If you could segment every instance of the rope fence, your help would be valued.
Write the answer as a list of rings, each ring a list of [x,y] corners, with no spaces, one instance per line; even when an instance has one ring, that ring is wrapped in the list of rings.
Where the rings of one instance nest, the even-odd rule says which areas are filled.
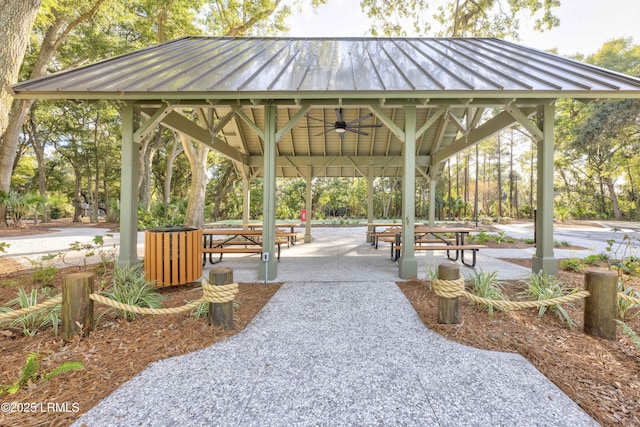
[[[621,293],[618,293],[618,298],[625,301],[635,304],[640,305],[640,298],[632,297],[632,296]]]
[[[193,309],[204,303],[210,303],[219,304],[231,302],[235,299],[239,289],[238,283],[234,283],[223,285],[214,285],[205,279],[202,283],[203,294],[201,298],[178,307],[162,308],[151,308],[122,303],[93,292],[89,294],[89,299],[116,309],[142,314],[160,315],[167,314],[179,314]],[[0,321],[14,319],[24,315],[55,306],[63,303],[63,295],[60,294],[50,299],[42,302],[22,309],[8,311],[0,314]]]
[[[150,308],[122,303],[93,292],[93,275],[88,273],[79,273],[68,277],[63,288],[63,293],[41,303],[21,309],[0,313],[0,321],[11,320],[30,313],[62,304],[63,324],[82,325],[86,328],[93,323],[93,309],[90,300],[124,311],[152,315],[177,314],[191,310],[204,303],[210,303],[209,310],[210,321],[227,329],[233,329],[233,311],[231,304],[239,291],[238,283],[232,283],[233,271],[227,268],[219,268],[210,271],[210,280],[202,280],[202,297],[179,307],[163,308]],[[640,298],[617,292],[617,278],[610,272],[594,272],[585,275],[585,290],[575,289],[568,294],[557,298],[534,301],[520,301],[498,300],[483,298],[466,291],[464,277],[460,276],[456,264],[445,266],[443,271],[449,279],[439,277],[432,280],[432,286],[435,294],[444,301],[456,302],[458,297],[464,297],[476,303],[508,310],[513,309],[535,308],[569,303],[586,298],[585,307],[585,333],[615,340],[615,307],[618,299],[640,306]],[[443,305],[442,314],[443,323],[457,323],[457,301],[454,306]],[[87,322],[65,318],[70,315],[85,316]],[[65,289],[74,289],[76,293],[70,296]],[[69,332],[69,336],[79,333],[75,329]],[[439,320],[441,314],[439,304]]]
[[[25,308],[0,313],[0,321],[11,320],[41,310],[62,304],[62,339],[68,341],[78,335],[88,336],[93,327],[94,322],[93,301],[101,304],[127,312],[142,314],[160,315],[165,314],[177,314],[192,310],[202,304],[209,304],[209,324],[213,324],[228,330],[233,328],[233,303],[239,290],[238,283],[233,282],[233,270],[226,268],[217,268],[210,271],[210,280],[202,280],[202,296],[198,299],[178,307],[158,308],[142,307],[135,305],[121,303],[98,293],[93,292],[94,275],[90,273],[74,273],[67,276],[62,287],[62,294],[43,302]]]
[[[588,297],[590,293],[589,291],[576,289],[567,295],[560,297],[550,299],[534,301],[518,301],[496,300],[479,297],[465,290],[465,281],[463,277],[453,280],[438,279],[438,278],[432,280],[432,284],[434,292],[438,297],[450,298],[463,297],[480,304],[491,305],[498,308],[509,309],[537,308],[545,306],[550,306],[572,302]]]
[[[464,277],[460,275],[459,266],[453,263],[446,263],[438,265],[438,277],[431,280],[433,291],[438,297],[438,323],[445,324],[459,324],[458,297],[464,297],[473,302],[486,306],[505,310],[546,307],[574,302],[585,298],[584,307],[583,330],[588,335],[615,341],[617,327],[616,320],[621,301],[640,305],[640,299],[618,291],[618,278],[615,272],[607,270],[595,270],[586,272],[584,278],[584,291],[577,288],[563,296],[535,301],[511,301],[503,299],[492,299],[480,297],[466,290]]]
[[[27,314],[57,305],[62,303],[62,293],[46,301],[39,303],[39,304],[16,310],[9,311],[4,313],[0,313],[0,320],[8,320],[16,318],[21,316]]]
[[[223,303],[233,301],[238,291],[238,283],[214,286],[206,280],[202,282],[203,292],[203,296],[199,299],[191,302],[179,307],[165,308],[158,309],[154,308],[141,307],[122,303],[95,293],[91,293],[88,297],[92,300],[117,309],[142,314],[160,315],[167,314],[177,314],[191,310],[203,303]]]

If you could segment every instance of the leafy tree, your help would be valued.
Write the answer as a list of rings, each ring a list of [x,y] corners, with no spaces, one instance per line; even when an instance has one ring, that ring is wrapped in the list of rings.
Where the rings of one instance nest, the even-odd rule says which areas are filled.
[[[563,154],[556,161],[563,184],[564,194],[568,197],[567,202],[578,209],[577,215],[588,214],[580,206],[590,206],[594,209],[593,214],[600,216],[611,216],[621,220],[623,213],[618,199],[622,183],[627,183],[631,197],[637,201],[634,176],[635,166],[640,159],[637,154],[640,143],[640,135],[638,128],[640,117],[640,103],[636,100],[624,100],[622,101],[607,101],[600,103],[580,104],[574,101],[566,101],[558,104],[558,113],[557,140],[564,149],[558,151]],[[640,76],[640,46],[634,45],[631,39],[618,39],[605,43],[597,53],[586,58],[587,62],[604,67]]]
[[[431,15],[427,13],[430,2],[426,0],[405,1],[401,0],[361,0],[360,5],[372,21],[370,32],[374,35],[395,36],[406,35],[407,29],[402,24],[409,22],[410,32],[420,35],[434,34],[438,36],[487,36],[518,39],[519,16],[535,17],[535,29],[542,31],[558,26],[560,21],[553,13],[553,9],[560,6],[560,0],[448,0]],[[434,24],[439,24],[437,30],[433,31]]]
[[[29,33],[41,4],[41,0],[5,0],[0,9],[0,49],[0,135],[4,135],[9,125],[11,99],[5,87],[17,81],[19,71],[27,46]],[[17,145],[17,138],[9,140],[3,136],[0,140],[0,191],[9,192],[11,179]],[[0,205],[0,226],[6,226],[6,209],[5,205]]]

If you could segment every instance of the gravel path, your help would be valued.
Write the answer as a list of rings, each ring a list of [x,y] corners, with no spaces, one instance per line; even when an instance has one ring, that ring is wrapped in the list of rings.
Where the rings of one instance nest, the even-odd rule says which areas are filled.
[[[463,426],[597,426],[595,422],[572,401],[519,355],[489,352],[465,347],[449,341],[424,327],[411,305],[393,282],[291,282],[285,284],[245,330],[225,341],[198,352],[154,363],[139,375],[122,386],[78,420],[74,425],[103,426],[197,426],[386,425]]]

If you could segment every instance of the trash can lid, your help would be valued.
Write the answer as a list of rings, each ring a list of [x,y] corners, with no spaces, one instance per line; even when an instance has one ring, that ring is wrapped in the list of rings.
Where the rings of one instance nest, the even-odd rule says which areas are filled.
[[[199,229],[194,227],[178,226],[167,226],[163,227],[151,228],[147,231],[154,232],[179,232],[194,231]]]

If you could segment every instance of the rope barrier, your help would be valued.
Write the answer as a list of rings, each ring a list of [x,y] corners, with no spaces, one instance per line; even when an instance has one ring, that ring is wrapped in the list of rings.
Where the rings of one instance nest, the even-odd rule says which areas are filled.
[[[501,308],[508,309],[536,308],[572,302],[590,296],[589,291],[577,291],[564,296],[545,300],[533,301],[513,301],[495,300],[479,297],[468,292],[464,288],[465,278],[461,277],[455,280],[433,279],[432,283],[433,289],[436,295],[441,297],[448,298],[465,297],[470,300],[480,304],[490,305]]]
[[[640,305],[640,298],[636,298],[622,293],[618,293],[617,295],[619,299],[621,299],[625,301],[630,302],[634,304]]]
[[[61,304],[62,300],[62,294],[59,295],[41,303],[21,309],[7,312],[3,313],[0,313],[0,320],[4,320],[13,319],[29,313],[37,311],[46,308]]]
[[[95,301],[114,308],[139,314],[176,314],[191,310],[203,303],[224,303],[233,301],[238,291],[238,284],[234,283],[226,285],[213,285],[204,279],[202,283],[203,292],[203,296],[199,299],[179,307],[157,309],[137,306],[121,303],[96,293],[89,294],[89,298]],[[29,313],[57,305],[62,303],[62,294],[39,304],[18,310],[11,311],[4,313],[0,313],[0,320],[4,320],[13,319]]]
[[[238,291],[238,284],[234,283],[226,285],[212,285],[205,279],[202,283],[203,291],[203,296],[199,299],[182,306],[178,307],[157,309],[153,308],[142,307],[121,303],[95,293],[90,294],[90,299],[103,304],[117,309],[140,314],[150,314],[154,315],[167,314],[178,314],[195,308],[201,304],[206,302],[213,303],[223,303],[233,301]]]
[[[449,298],[464,297],[474,302],[506,309],[538,308],[544,306],[549,306],[572,302],[587,297],[591,294],[587,290],[573,292],[564,296],[546,300],[532,301],[509,301],[488,299],[480,297],[466,291],[464,287],[465,282],[464,277],[453,280],[433,279],[432,284],[434,292],[439,297]],[[238,284],[234,283],[226,285],[212,285],[206,280],[202,280],[203,296],[199,299],[179,307],[157,309],[136,306],[122,303],[95,293],[90,294],[90,299],[114,308],[139,314],[150,314],[154,315],[165,314],[177,314],[191,310],[203,303],[223,303],[233,301],[238,291]],[[62,300],[62,294],[36,305],[17,310],[0,313],[0,320],[6,320],[16,318],[23,315],[60,304]],[[619,292],[617,298],[640,305],[640,299]]]

